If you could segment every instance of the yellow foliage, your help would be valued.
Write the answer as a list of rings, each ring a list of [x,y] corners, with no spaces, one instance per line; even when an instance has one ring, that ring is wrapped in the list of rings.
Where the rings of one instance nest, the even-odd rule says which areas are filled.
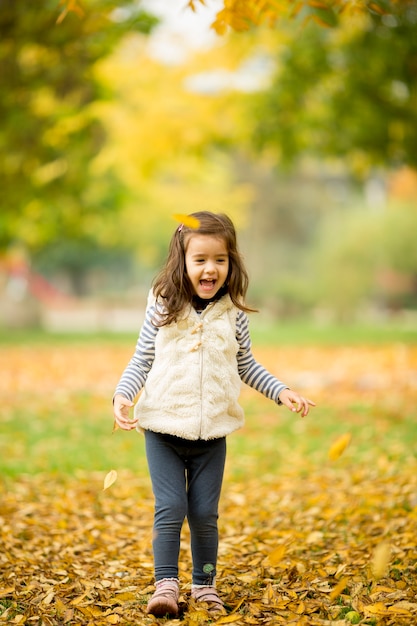
[[[133,244],[142,263],[154,269],[161,261],[161,241],[166,246],[172,231],[170,219],[173,214],[190,214],[198,209],[216,212],[227,211],[238,227],[244,221],[253,196],[252,188],[246,182],[236,182],[233,175],[233,157],[211,147],[228,139],[234,141],[248,131],[244,121],[244,100],[227,90],[212,97],[189,89],[189,79],[221,67],[233,72],[252,50],[248,41],[237,41],[230,45],[215,47],[208,52],[191,55],[184,63],[168,67],[150,57],[145,38],[137,35],[129,38],[120,50],[110,58],[96,66],[97,77],[115,93],[115,101],[94,107],[94,112],[106,128],[109,140],[91,164],[91,173],[103,176],[109,170],[117,171],[119,177],[129,190],[131,199],[118,214],[118,223],[110,231],[122,233],[124,242]],[[104,225],[97,224],[100,231]]]
[[[345,467],[325,463],[325,453],[319,449],[310,459],[297,447],[321,426],[319,414],[303,420],[290,449],[284,447],[282,436],[271,437],[271,429],[279,420],[279,409],[256,395],[257,416],[248,416],[243,436],[258,447],[261,436],[271,444],[271,455],[283,454],[284,462],[278,471],[264,472],[262,454],[241,457],[233,451],[232,434],[220,516],[220,546],[217,583],[228,612],[216,622],[222,624],[244,624],[309,625],[370,622],[383,626],[405,626],[417,622],[415,559],[417,471],[411,447],[394,440],[385,457],[370,441],[365,463],[347,463]],[[118,490],[103,489],[103,472],[78,472],[72,475],[33,471],[0,482],[1,516],[0,534],[1,554],[0,610],[3,622],[30,623],[41,614],[44,623],[90,624],[147,624],[146,603],[153,590],[152,534],[153,496],[149,479],[138,475],[139,461],[130,470],[119,470]],[[1,386],[2,458],[11,456],[19,442],[6,435],[11,422],[18,419],[23,429],[27,427],[28,406],[36,414],[39,427],[50,409],[59,423],[67,419],[87,437],[86,420],[103,420],[103,405],[111,417],[111,398],[115,373],[123,368],[131,348],[87,342],[79,344],[3,346],[0,352]],[[397,433],[404,415],[414,405],[417,346],[384,346],[310,347],[281,346],[279,356],[290,380],[298,372],[313,369],[318,377],[312,383],[314,396],[328,397],[336,385],[327,379],[329,388],[323,389],[320,374],[328,376],[337,361],[337,392],[331,396],[346,421],[353,419],[345,407],[368,398],[372,406],[372,420],[379,420],[380,432],[391,442],[390,427]],[[185,541],[181,552],[182,618],[184,625],[207,623],[207,612],[190,604],[191,554]],[[278,362],[275,347],[257,348],[257,358],[272,370]],[[401,402],[390,425],[380,416],[397,393]],[[371,370],[384,383],[364,390],[357,382]],[[231,468],[239,462],[246,472],[243,481],[230,476]],[[129,441],[127,433],[118,433],[135,446],[143,446],[141,437]],[[95,419],[91,408],[101,403]],[[365,438],[368,425],[361,420]],[[31,441],[29,454],[36,455]],[[61,442],[63,452],[68,441]]]
[[[387,13],[386,3],[376,0],[372,2],[359,2],[355,0],[299,0],[295,3],[291,0],[224,0],[224,6],[218,11],[211,27],[220,35],[224,35],[229,28],[239,32],[248,30],[251,26],[266,23],[271,27],[284,18],[296,18],[303,8],[319,11],[312,18],[323,27],[335,26],[334,15],[347,16],[357,13],[375,12],[382,15]],[[195,0],[188,4],[195,11]],[[199,0],[202,5],[206,0]]]

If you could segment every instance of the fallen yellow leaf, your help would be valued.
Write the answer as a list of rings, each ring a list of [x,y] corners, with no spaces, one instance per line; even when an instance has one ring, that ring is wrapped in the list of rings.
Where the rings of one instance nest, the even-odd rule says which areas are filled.
[[[48,593],[42,601],[42,605],[43,604],[47,605],[51,603],[55,595],[54,591],[52,591]]]
[[[105,477],[103,490],[105,490],[109,488],[117,479],[117,471],[115,470],[111,470]]]
[[[55,600],[55,606],[58,616],[61,617],[65,612],[67,608],[63,601],[60,598],[56,597]]]
[[[240,621],[242,620],[242,616],[243,615],[234,613],[220,618],[216,620],[216,624],[227,624],[235,622]]]
[[[412,612],[402,606],[399,606],[400,602],[395,605],[389,606],[387,610],[389,614],[393,613],[399,616],[407,616],[411,617],[412,616]]]
[[[71,604],[76,606],[83,602],[88,595],[88,592],[86,592],[79,596],[78,596],[71,601]]]
[[[364,610],[366,614],[378,615],[381,616],[386,615],[388,610],[384,603],[382,602],[376,602],[378,603],[371,604],[364,607]]]
[[[337,460],[342,454],[349,444],[351,440],[351,433],[346,433],[338,437],[335,441],[330,448],[328,454],[330,460]]]

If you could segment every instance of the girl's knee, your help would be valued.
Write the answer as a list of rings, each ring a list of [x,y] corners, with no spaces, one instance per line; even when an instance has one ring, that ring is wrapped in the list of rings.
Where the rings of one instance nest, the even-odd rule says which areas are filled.
[[[200,507],[199,509],[193,510],[189,510],[188,515],[188,520],[190,527],[197,528],[213,528],[217,527],[218,515],[217,511],[212,510],[204,507]]]
[[[174,500],[163,504],[155,506],[155,521],[157,524],[162,523],[165,521],[169,523],[175,523],[182,524],[186,516],[187,511],[185,506],[180,502]]]

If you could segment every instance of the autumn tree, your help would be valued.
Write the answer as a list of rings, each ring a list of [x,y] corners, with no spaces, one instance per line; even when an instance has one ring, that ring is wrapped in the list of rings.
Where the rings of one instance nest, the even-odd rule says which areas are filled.
[[[390,14],[368,13],[346,20],[336,29],[319,28],[314,25],[306,26],[302,32],[294,30],[284,46],[277,46],[275,75],[269,88],[256,100],[257,119],[255,141],[259,147],[274,146],[283,161],[292,161],[300,155],[309,154],[323,159],[332,156],[342,159],[355,174],[364,175],[374,166],[396,167],[406,164],[417,169],[417,157],[415,149],[417,142],[417,2],[393,5]]]
[[[301,0],[290,2],[228,0],[218,12],[212,26],[220,35],[232,29],[239,32],[256,30],[265,25],[277,32],[276,70],[271,86],[258,100],[255,112],[258,122],[254,133],[256,146],[276,148],[281,161],[293,162],[298,156],[308,153],[323,158],[331,156],[342,157],[356,174],[364,174],[374,165],[395,166],[405,164],[416,168],[417,118],[417,2],[413,0]],[[189,7],[195,11],[198,0],[190,0]]]
[[[229,29],[241,32],[265,24],[271,27],[277,26],[280,21],[288,19],[300,19],[304,22],[313,21],[324,27],[335,26],[344,18],[362,14],[367,14],[387,16],[399,11],[414,12],[414,0],[363,0],[359,2],[355,0],[282,0],[278,2],[273,0],[223,0],[223,5],[216,14],[212,27],[220,34],[224,34]],[[194,12],[198,4],[205,5],[205,0],[189,0],[188,5]]]
[[[105,226],[122,202],[124,189],[115,170],[98,175],[93,168],[94,160],[105,140],[105,131],[95,112],[96,103],[108,96],[94,74],[95,63],[111,53],[127,32],[149,33],[156,20],[132,2],[125,2],[122,9],[114,0],[89,0],[80,7],[73,2],[71,8],[52,0],[34,3],[29,0],[5,0],[0,7],[0,87],[2,94],[0,105],[1,124],[0,139],[3,156],[0,163],[0,183],[2,191],[2,207],[0,215],[0,248],[4,249],[14,243],[22,243],[34,255],[48,253],[48,259],[64,264],[77,275],[81,260],[80,250],[84,250],[83,262],[93,261],[98,252],[110,246]]]
[[[233,31],[255,33],[266,27],[276,33],[276,47],[273,53],[276,69],[271,85],[257,100],[251,117],[260,121],[254,128],[248,122],[257,147],[275,147],[281,160],[290,162],[306,152],[322,158],[334,156],[343,158],[355,173],[363,174],[373,165],[396,165],[407,164],[417,168],[417,160],[415,151],[417,122],[417,46],[415,34],[417,19],[417,0],[311,0],[283,1],[267,0],[224,0],[211,26],[220,35]],[[63,5],[69,13],[79,9],[78,0],[63,0]],[[189,10],[203,9],[204,0],[188,0]]]

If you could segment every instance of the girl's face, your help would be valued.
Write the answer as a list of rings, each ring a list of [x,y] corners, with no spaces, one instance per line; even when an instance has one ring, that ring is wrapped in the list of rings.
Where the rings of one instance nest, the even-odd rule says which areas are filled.
[[[229,257],[226,243],[223,238],[209,235],[192,234],[190,235],[185,248],[185,260],[186,270],[196,295],[203,299],[209,299],[213,298],[226,282],[229,268]]]

